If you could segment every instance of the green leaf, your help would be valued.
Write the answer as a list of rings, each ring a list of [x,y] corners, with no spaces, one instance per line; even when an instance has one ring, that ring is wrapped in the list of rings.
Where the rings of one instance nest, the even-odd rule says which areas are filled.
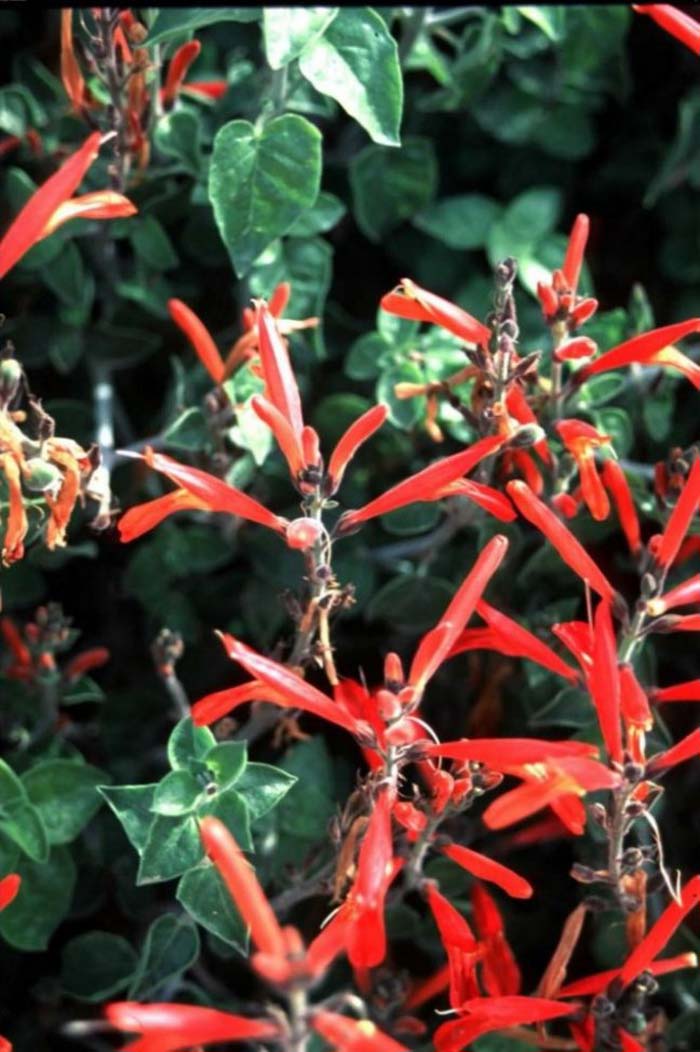
[[[70,940],[63,949],[60,980],[64,990],[71,997],[90,1003],[99,1003],[110,998],[126,988],[137,965],[138,957],[131,945],[122,936],[102,931],[92,931]]]
[[[263,12],[263,29],[266,58],[271,68],[278,70],[299,56],[302,51],[324,33],[338,12],[339,8],[307,7],[264,7]]]
[[[167,982],[171,981],[184,973],[197,958],[200,950],[200,940],[196,927],[187,916],[169,914],[165,914],[154,921],[148,930],[139,961],[127,995],[129,1000],[146,1000],[154,997],[159,989]]]
[[[398,364],[390,367],[381,374],[376,386],[376,395],[377,401],[386,403],[389,407],[389,420],[398,427],[408,430],[415,425],[425,412],[425,398],[420,396],[406,399],[399,399],[395,393],[395,387],[399,382],[423,383],[425,379],[423,372],[419,366],[409,361],[403,361]]]
[[[490,263],[494,265],[506,256],[511,255],[516,257],[530,254],[530,250],[547,234],[556,227],[561,211],[561,191],[554,187],[545,186],[532,188],[518,195],[506,209],[500,220],[495,223],[490,230],[487,245],[487,250]]]
[[[433,577],[411,574],[398,577],[384,585],[374,596],[368,605],[366,616],[369,621],[384,619],[399,628],[415,633],[425,631],[435,623],[446,607],[453,594],[453,589],[447,581]]]
[[[421,503],[402,508],[380,517],[381,526],[388,532],[400,536],[409,536],[422,534],[434,527],[440,517],[440,508],[437,502],[431,503]]]
[[[20,891],[14,900],[0,915],[0,934],[15,948],[30,952],[45,951],[53,932],[66,915],[71,903],[76,876],[75,866],[67,847],[53,847],[47,861],[42,863],[27,859],[21,859],[16,869],[22,880]]]
[[[209,179],[209,194],[218,228],[239,277],[247,273],[255,260],[274,239],[286,233],[292,225],[315,201],[319,191],[321,171],[321,133],[308,121],[299,115],[287,114],[271,121],[259,130],[247,121],[235,120],[222,127],[215,137]]]
[[[258,416],[252,408],[251,398],[244,403],[236,407],[236,424],[230,429],[229,434],[232,442],[240,448],[250,452],[256,465],[262,465],[275,445],[273,435],[270,429]]]
[[[153,822],[152,806],[158,783],[143,785],[99,786],[99,791],[121,823],[127,837],[138,853],[142,854],[148,839],[149,830]]]
[[[294,775],[273,766],[261,763],[249,762],[237,783],[237,791],[244,798],[252,823],[262,817],[278,805],[298,780]]]
[[[250,816],[243,796],[234,789],[227,789],[206,797],[199,807],[197,813],[199,818],[210,815],[219,819],[233,835],[242,850],[251,850],[253,846],[250,830]]]
[[[219,788],[224,789],[229,788],[239,781],[246,768],[247,760],[247,745],[243,742],[224,742],[214,745],[204,758],[204,763],[211,772]]]
[[[297,220],[288,231],[289,236],[305,238],[314,236],[332,229],[346,213],[346,208],[343,202],[333,194],[321,190],[313,206]]]
[[[48,837],[39,813],[31,803],[23,783],[5,761],[0,760],[0,831],[17,845],[28,856],[38,862],[45,862],[49,853],[49,844]]]
[[[137,256],[141,258],[149,267],[159,271],[171,269],[178,264],[178,258],[168,235],[159,221],[152,214],[136,220],[130,228],[132,245]]]
[[[202,791],[202,787],[194,775],[187,770],[175,770],[170,772],[159,782],[156,788],[151,809],[156,814],[173,817],[183,815],[192,811]]]
[[[60,759],[37,764],[22,776],[22,780],[30,799],[39,812],[51,844],[67,844],[75,838],[98,810],[101,804],[98,787],[106,778],[105,772],[87,764]]]
[[[493,199],[481,194],[466,194],[443,199],[416,215],[413,221],[415,226],[456,250],[478,249],[485,245],[491,227],[501,216],[503,209],[501,205]]]
[[[189,871],[181,879],[177,887],[176,898],[196,922],[228,944],[233,946],[243,954],[247,953],[248,943],[247,930],[238,912],[232,902],[230,895],[213,864],[207,861],[203,865]]]
[[[299,69],[316,90],[335,99],[368,133],[375,142],[392,146],[398,145],[403,101],[403,86],[397,45],[380,15],[371,8],[342,8],[323,35],[303,51],[299,59]]]
[[[381,371],[382,366],[391,358],[393,350],[392,344],[378,332],[372,332],[364,335],[353,343],[345,360],[344,371],[349,378],[355,380],[364,380],[376,378]]]
[[[201,121],[193,112],[183,109],[178,109],[160,118],[156,126],[154,138],[157,149],[166,156],[172,157],[180,161],[187,172],[195,177],[199,174],[202,164],[201,141]]]
[[[80,678],[63,689],[61,695],[61,704],[65,706],[69,706],[86,703],[99,703],[105,701],[105,693],[99,685],[89,676],[81,676]],[[68,549],[61,549],[65,553]]]
[[[208,727],[197,727],[190,718],[186,717],[177,724],[170,735],[167,748],[168,760],[173,769],[189,769],[203,759],[212,747],[216,744],[216,740]]]
[[[202,450],[210,442],[210,433],[204,413],[198,408],[187,408],[166,428],[163,437],[170,447],[192,451]]]
[[[143,848],[136,882],[138,886],[165,881],[181,875],[201,861],[204,853],[199,834],[197,821],[192,817],[168,817],[161,815],[156,815],[149,830],[146,842]]]
[[[432,201],[437,185],[437,163],[432,142],[422,138],[407,138],[399,151],[369,145],[351,162],[350,175],[354,214],[361,229],[370,240],[378,242],[401,222],[411,218]]]
[[[618,407],[609,407],[593,412],[594,424],[601,432],[611,435],[613,447],[618,456],[626,456],[630,453],[634,440],[634,430],[630,418],[626,411]]]
[[[251,22],[259,20],[262,10],[256,7],[230,8],[158,8],[156,18],[144,43],[149,47],[175,36],[188,35],[193,31],[203,27],[226,21]]]
[[[557,43],[562,37],[565,31],[565,22],[566,10],[565,5],[548,7],[540,6],[520,6],[515,8],[519,13],[538,27],[553,43]]]

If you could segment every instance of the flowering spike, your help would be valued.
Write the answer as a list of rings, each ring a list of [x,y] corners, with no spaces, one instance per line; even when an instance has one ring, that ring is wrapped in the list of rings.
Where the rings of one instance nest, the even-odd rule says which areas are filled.
[[[183,510],[209,510],[209,505],[184,489],[180,489],[158,498],[130,508],[120,519],[117,525],[121,541],[128,543],[140,537],[154,528],[173,513]]]
[[[673,563],[692,521],[700,501],[700,456],[696,455],[686,482],[664,530],[659,546],[655,553],[655,559],[659,566],[666,569]]]
[[[495,452],[503,443],[504,439],[499,436],[492,436],[480,440],[463,452],[439,460],[387,490],[384,494],[359,509],[347,512],[339,519],[338,532],[345,532],[365,521],[412,503],[439,499],[443,488],[469,471],[484,458]]]
[[[565,563],[604,599],[612,602],[615,596],[614,590],[607,579],[571,532],[544,503],[532,491],[523,481],[513,480],[507,484],[506,489],[521,514],[537,528],[550,542]]]
[[[211,815],[202,819],[200,826],[200,836],[208,856],[216,867],[243,919],[250,930],[251,939],[259,951],[281,957],[286,955],[286,946],[282,931],[271,907],[258,881],[253,868],[246,859],[232,835],[220,820]]]
[[[57,208],[71,197],[99,152],[101,136],[99,132],[94,132],[85,141],[82,146],[63,163],[60,168],[36,190],[17,215],[0,242],[0,279],[4,276],[44,234],[46,227]]]
[[[610,759],[618,763],[622,760],[622,747],[620,717],[620,686],[617,668],[617,657],[616,644],[609,603],[603,600],[596,610],[594,623],[593,663],[589,676],[589,687],[596,710],[600,727]]]
[[[140,1052],[177,1052],[181,1049],[208,1043],[274,1038],[279,1035],[278,1025],[262,1020],[255,1020],[210,1008],[180,1004],[156,1003],[145,1005],[134,1002],[115,1002],[105,1006],[105,1016],[114,1027],[127,1033],[139,1033],[142,1039],[129,1047]]]
[[[21,878],[18,874],[12,873],[0,879],[0,912],[8,907],[16,897],[20,889],[21,883]]]
[[[209,332],[197,315],[182,301],[178,299],[169,299],[168,304],[168,309],[172,319],[185,335],[191,344],[202,364],[216,384],[220,384],[223,380],[224,370],[224,364],[220,354]]]
[[[585,249],[589,234],[590,223],[588,215],[578,214],[574,222],[570,235],[563,265],[562,272],[569,288],[574,292],[577,288],[584,257]]]
[[[385,422],[388,412],[388,407],[384,404],[380,403],[363,414],[349,426],[339,440],[331,455],[327,471],[329,483],[328,490],[330,496],[338,490],[349,461],[353,458],[357,451]]]
[[[624,987],[633,982],[641,972],[647,969],[657,955],[667,944],[678,927],[690,911],[700,900],[700,876],[695,876],[686,884],[681,893],[680,902],[672,901],[666,908],[642,941],[627,959],[619,974],[619,980]]]
[[[192,40],[182,45],[175,53],[170,61],[164,86],[161,93],[161,103],[167,109],[172,105],[178,95],[185,77],[190,67],[201,52],[201,43],[196,40]]]
[[[489,329],[476,319],[458,306],[422,288],[410,279],[404,278],[396,289],[382,297],[380,304],[382,310],[400,317],[439,325],[465,341],[486,347],[490,339],[491,333]]]
[[[507,867],[483,855],[463,846],[455,844],[450,844],[441,849],[442,853],[477,878],[495,884],[511,896],[517,898],[528,898],[532,896],[533,889],[529,882]]]
[[[300,437],[304,425],[299,392],[292,369],[288,352],[277,329],[274,318],[263,301],[259,301],[256,305],[257,311],[256,316],[259,341],[259,352],[265,384],[265,395],[288,421],[294,433]]]
[[[149,467],[160,472],[201,501],[205,503],[210,511],[223,512],[240,517],[267,527],[279,533],[284,533],[288,521],[275,515],[250,496],[210,474],[190,466],[181,464],[165,454],[156,453],[151,449],[147,449],[143,457]]]
[[[689,15],[670,4],[632,4],[632,8],[637,13],[650,16],[659,26],[672,36],[679,40],[697,55],[700,55],[700,24]]]
[[[435,628],[426,634],[421,640],[411,666],[408,683],[421,693],[430,679],[448,655],[458,636],[464,628],[484,590],[505,556],[508,546],[508,538],[497,534],[483,549]]]
[[[251,406],[256,414],[270,429],[273,433],[278,445],[288,464],[292,480],[295,481],[304,466],[304,457],[299,436],[294,431],[285,416],[270,401],[259,395],[254,395],[251,399]]]
[[[273,696],[269,699],[278,705],[285,707],[300,708],[330,722],[342,727],[352,733],[358,731],[358,722],[348,714],[346,710],[284,666],[255,652],[254,650],[228,634],[220,633],[220,637],[229,657],[244,667],[249,674],[272,688]]]

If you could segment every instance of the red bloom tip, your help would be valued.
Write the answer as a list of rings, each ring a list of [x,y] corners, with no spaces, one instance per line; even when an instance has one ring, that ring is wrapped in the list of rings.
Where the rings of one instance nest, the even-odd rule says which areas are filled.
[[[476,562],[445,611],[438,625],[424,636],[420,643],[411,666],[408,683],[421,693],[429,680],[447,657],[474,610],[484,590],[505,556],[508,546],[507,537],[496,534],[479,555]]]
[[[253,1020],[214,1009],[191,1005],[160,1003],[143,1005],[136,1002],[115,1002],[106,1006],[104,1011],[107,1020],[120,1031],[141,1034],[141,1040],[129,1046],[142,1052],[174,1052],[197,1045],[234,1041],[273,1038],[279,1035],[278,1025],[262,1020]]]
[[[644,938],[628,958],[619,974],[619,979],[623,986],[627,986],[643,971],[647,969],[657,955],[667,944],[678,927],[690,911],[700,900],[700,876],[695,876],[683,888],[679,902],[674,901],[669,904]]]
[[[464,739],[427,746],[425,752],[432,757],[442,756],[464,762],[471,761],[483,763],[494,770],[504,770],[526,764],[540,763],[564,757],[595,756],[598,752],[597,747],[586,742],[573,740],[553,741],[530,738],[479,738],[477,739]]]
[[[629,548],[632,554],[636,556],[640,553],[642,547],[639,520],[633,498],[624,472],[615,459],[609,458],[604,463],[601,474],[603,483],[613,498],[619,520]]]
[[[268,686],[258,680],[253,680],[236,687],[216,692],[202,698],[193,705],[191,711],[191,717],[196,726],[208,726],[228,714],[242,704],[253,701],[268,701],[275,696],[274,691]]]
[[[0,242],[0,279],[4,276],[45,233],[46,227],[57,208],[71,197],[98,154],[101,140],[101,133],[96,131],[89,136],[78,150],[68,158],[54,174],[36,190],[17,215]]]
[[[388,414],[388,406],[380,403],[367,411],[351,424],[339,440],[331,455],[328,467],[328,490],[330,496],[338,490],[348,464],[358,450],[384,423]]]
[[[228,89],[228,81],[224,80],[205,81],[201,80],[197,81],[186,82],[181,85],[181,91],[208,99],[217,100],[223,97]]]
[[[12,873],[0,879],[0,912],[10,905],[18,893],[21,885],[21,877],[17,874]]]
[[[700,701],[700,679],[696,679],[664,688],[655,688],[651,694],[651,698],[654,703],[686,701]]]
[[[509,656],[527,658],[572,682],[576,682],[580,678],[577,670],[568,665],[546,644],[516,622],[491,606],[482,598],[478,603],[476,609],[479,614],[496,634],[496,643],[501,652]],[[459,639],[453,651],[458,653]]]
[[[673,5],[665,4],[651,4],[647,5],[633,4],[632,7],[637,13],[650,16],[656,23],[668,33],[680,41],[696,54],[700,56],[700,25],[690,16]]]
[[[700,501],[700,456],[695,455],[692,467],[682,491],[667,523],[660,542],[654,554],[656,561],[661,568],[667,569],[674,561],[681,545],[687,533]]]
[[[480,955],[479,946],[466,920],[452,904],[440,893],[435,884],[429,882],[427,889],[428,903],[438,929],[442,943],[448,956],[450,981],[449,986],[450,993],[449,998],[451,1007],[457,1009],[462,1002],[480,994],[475,974],[475,965]]]
[[[300,437],[296,434],[285,416],[269,401],[258,394],[251,397],[251,406],[256,414],[272,431],[279,447],[287,462],[294,483],[305,466],[305,458]]]
[[[405,318],[439,325],[465,341],[487,347],[491,336],[491,330],[458,306],[422,288],[410,279],[404,278],[396,289],[382,297],[380,305],[384,311]]]
[[[606,748],[610,759],[618,763],[622,761],[622,746],[620,716],[620,684],[618,672],[616,643],[609,603],[604,601],[598,604],[594,620],[593,664],[589,676],[589,685]]]
[[[620,969],[610,969],[575,981],[561,988],[558,995],[560,998],[567,997],[579,997],[602,993],[620,975]],[[673,957],[650,962],[644,970],[648,971],[655,976],[663,975],[686,967],[698,967],[698,959],[696,953],[688,952]]]
[[[122,516],[117,524],[120,540],[124,543],[128,543],[144,535],[173,513],[183,510],[209,510],[209,505],[184,489],[180,489],[156,499],[136,506],[130,509]]]
[[[659,328],[632,338],[606,352],[597,359],[581,368],[576,374],[576,382],[580,383],[592,376],[632,364],[671,366],[685,372],[696,386],[700,386],[700,367],[671,347],[676,341],[691,333],[700,331],[700,319],[697,318]]]
[[[700,755],[700,728],[696,728],[672,747],[654,756],[650,761],[647,768],[648,774],[652,776],[657,772],[675,766],[680,763]]]
[[[596,468],[594,450],[602,445],[611,442],[610,436],[601,434],[591,425],[579,420],[569,419],[558,421],[556,428],[566,448],[575,459],[578,467],[582,494],[593,518],[599,521],[606,520],[610,510],[608,498]]]
[[[521,987],[521,974],[511,948],[506,938],[502,916],[495,900],[483,886],[477,883],[473,886],[471,895],[474,918],[482,949],[481,971],[484,988],[489,995],[494,996],[518,995]]]
[[[242,917],[249,928],[252,941],[261,952],[284,958],[286,952],[285,939],[277,920],[251,866],[246,859],[232,835],[220,820],[212,816],[208,816],[201,820],[200,835],[207,854],[216,867]]]
[[[370,1020],[356,1020],[322,1009],[314,1010],[311,1022],[312,1026],[336,1052],[408,1052],[408,1049],[384,1033]]]
[[[589,217],[584,214],[578,214],[575,220],[570,235],[564,262],[562,266],[562,272],[569,288],[574,292],[577,288],[589,233],[590,224]]]
[[[598,348],[596,343],[590,338],[584,336],[580,336],[566,340],[558,345],[553,352],[553,358],[559,362],[574,360],[578,360],[591,357],[597,353]]]
[[[178,299],[170,299],[167,304],[171,318],[186,336],[214,383],[220,384],[224,377],[224,363],[218,350],[210,334],[198,316],[182,301]]]
[[[270,298],[268,306],[270,313],[277,318],[281,317],[287,306],[291,295],[291,284],[288,282],[281,282],[275,288]]]
[[[459,1052],[481,1035],[497,1030],[559,1018],[573,1013],[575,1006],[566,1006],[557,1001],[543,998],[516,996],[475,998],[461,1005],[460,1018],[445,1023],[438,1028],[434,1038],[436,1052]]]
[[[603,598],[612,602],[615,595],[614,590],[607,579],[571,532],[557,517],[532,491],[523,481],[513,480],[506,484],[507,492],[522,515],[538,529],[547,538],[566,564]]]
[[[163,105],[166,109],[171,106],[178,94],[188,70],[201,52],[201,43],[196,40],[192,40],[182,45],[175,53],[170,62],[164,86],[161,93],[161,100]]]
[[[47,237],[69,220],[75,218],[82,218],[88,220],[100,220],[124,218],[130,217],[137,213],[137,208],[130,200],[121,194],[108,190],[103,190],[89,193],[72,198],[59,205],[53,213],[46,225],[41,237]]]
[[[69,681],[74,681],[87,672],[100,667],[107,663],[110,659],[110,651],[104,647],[95,647],[84,651],[73,658],[68,662],[63,671],[64,678]]]
[[[61,9],[61,43],[60,66],[61,78],[64,89],[74,111],[79,114],[82,109],[87,105],[88,97],[84,80],[75,53],[73,43],[72,8]]]
[[[274,317],[263,301],[256,303],[256,316],[259,338],[259,353],[265,384],[265,395],[286,419],[296,435],[300,437],[303,427],[303,420],[300,395],[292,369],[289,355],[276,326]]]
[[[533,889],[529,882],[507,867],[483,855],[461,845],[451,844],[441,849],[443,854],[477,878],[495,884],[511,896],[517,898],[530,898],[533,893]]]

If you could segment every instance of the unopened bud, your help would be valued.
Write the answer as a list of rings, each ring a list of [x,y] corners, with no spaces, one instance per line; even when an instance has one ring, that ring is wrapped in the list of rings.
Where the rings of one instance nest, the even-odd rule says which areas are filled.
[[[318,520],[307,517],[301,517],[288,524],[286,532],[286,540],[289,547],[294,549],[307,550],[315,545],[319,539],[323,530],[322,524]]]
[[[33,492],[44,492],[58,484],[61,478],[61,473],[57,467],[39,457],[33,457],[26,462],[23,477],[27,489]]]
[[[404,674],[401,659],[396,653],[391,652],[386,655],[384,663],[384,679],[385,685],[388,690],[395,691],[401,688],[404,683]]]
[[[17,393],[22,376],[22,367],[16,359],[12,358],[5,358],[0,363],[0,404],[6,405],[10,403]]]

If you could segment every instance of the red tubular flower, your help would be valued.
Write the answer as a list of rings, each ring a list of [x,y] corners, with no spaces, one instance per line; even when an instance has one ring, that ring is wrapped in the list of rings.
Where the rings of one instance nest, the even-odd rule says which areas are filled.
[[[76,680],[91,670],[104,666],[110,659],[110,651],[104,647],[95,647],[84,651],[73,658],[69,661],[63,670],[63,677],[70,682]]]
[[[508,827],[526,818],[548,806],[552,806],[563,797],[571,796],[574,790],[581,792],[580,788],[575,781],[563,772],[544,774],[537,780],[529,781],[502,795],[487,807],[482,817],[488,828],[498,830]],[[574,829],[567,820],[567,828],[578,836],[584,831],[580,826],[580,822],[576,821]]]
[[[657,564],[665,570],[673,563],[692,521],[700,501],[700,457],[696,455],[686,482],[667,523],[657,549],[654,554]]]
[[[531,738],[482,738],[478,739],[466,739],[426,746],[425,752],[428,756],[435,757],[440,756],[464,762],[472,761],[483,763],[496,771],[526,764],[540,763],[561,758],[583,756],[595,756],[598,752],[596,746],[577,740],[550,741]]]
[[[561,988],[558,997],[579,997],[593,995],[603,992],[620,974],[621,969],[611,969],[575,981]],[[663,975],[678,970],[690,967],[697,967],[698,959],[696,953],[688,952],[672,957],[650,962],[643,970],[648,971],[655,976]]]
[[[73,45],[73,32],[72,23],[73,9],[61,9],[61,45],[60,64],[61,78],[63,86],[75,112],[80,113],[87,103],[86,86],[75,53]]]
[[[499,491],[482,483],[467,479],[461,478],[448,484],[435,493],[433,499],[441,499],[456,496],[465,497],[502,522],[510,522],[515,520],[517,516],[508,498]]]
[[[356,1020],[322,1009],[314,1010],[311,1025],[336,1052],[408,1052],[408,1049],[384,1033],[370,1020]]]
[[[633,982],[641,972],[645,971],[656,957],[667,944],[678,927],[690,911],[700,900],[700,876],[695,876],[688,881],[681,893],[680,902],[673,901],[669,904],[644,938],[628,958],[618,975],[623,988]]]
[[[20,889],[21,883],[21,877],[17,874],[11,873],[0,880],[0,912],[8,907],[16,897]]]
[[[583,336],[579,336],[565,341],[557,345],[553,351],[553,357],[555,361],[560,362],[592,357],[598,350],[597,344],[591,339]]]
[[[253,680],[235,687],[215,692],[200,699],[192,706],[191,715],[193,722],[198,726],[208,726],[234,710],[241,704],[254,701],[270,701],[274,695],[274,691],[270,687],[258,680]]]
[[[292,480],[295,481],[304,467],[304,456],[300,436],[296,434],[286,418],[272,403],[262,396],[256,395],[251,398],[251,406],[256,414],[270,429],[273,433],[278,445],[288,464]]]
[[[349,426],[339,440],[332,453],[328,466],[327,474],[328,480],[328,495],[332,495],[338,490],[348,464],[358,450],[385,422],[388,412],[388,407],[384,404],[380,403],[363,414]]]
[[[556,428],[566,448],[575,459],[578,467],[582,493],[584,499],[594,519],[601,522],[607,518],[610,510],[608,498],[596,468],[594,450],[604,444],[610,443],[610,436],[601,434],[593,427],[585,422],[573,419],[567,419],[558,421]]]
[[[579,677],[577,670],[568,665],[546,644],[516,622],[491,606],[482,597],[476,607],[478,613],[495,633],[501,645],[501,652],[509,656],[527,658],[572,682],[578,681]],[[459,638],[452,650],[458,654]]]
[[[210,474],[190,466],[181,464],[167,455],[155,452],[149,447],[142,457],[150,468],[162,473],[199,500],[205,503],[210,511],[223,512],[246,519],[267,527],[279,533],[284,533],[287,525],[287,520],[274,514],[257,501],[241,491]]]
[[[199,358],[215,384],[220,384],[224,377],[224,362],[209,332],[197,315],[182,301],[178,299],[169,299],[168,308],[171,318],[186,336]]]
[[[647,767],[648,774],[652,776],[659,771],[675,766],[680,763],[695,757],[700,754],[700,728],[696,728],[672,747],[652,757]]]
[[[343,533],[370,519],[416,502],[437,500],[445,487],[471,470],[484,458],[495,452],[503,443],[504,439],[500,436],[491,436],[480,440],[463,452],[438,460],[421,471],[392,487],[379,497],[359,509],[347,512],[339,519],[338,532]]]
[[[538,420],[527,399],[524,391],[518,382],[510,385],[506,397],[506,407],[509,414],[522,424],[533,424],[538,425]],[[545,437],[534,443],[533,447],[544,462],[552,465],[552,456]]]
[[[687,14],[672,5],[666,4],[652,4],[646,5],[632,4],[632,8],[637,13],[650,16],[659,26],[672,36],[679,40],[697,55],[700,55],[700,24]]]
[[[136,506],[128,510],[120,519],[117,525],[121,541],[127,543],[140,537],[154,528],[173,513],[183,510],[210,510],[210,505],[194,496],[185,489],[180,489],[163,496]]]
[[[617,665],[617,650],[609,603],[604,601],[599,604],[595,614],[594,625],[593,662],[589,677],[589,688],[597,712],[598,720],[609,757],[615,762],[620,763],[622,759],[622,745],[620,715],[620,686]]]
[[[228,89],[228,82],[225,80],[203,81],[184,82],[181,87],[181,91],[197,96],[201,96],[208,99],[217,100],[223,97]]]
[[[190,1005],[159,1003],[144,1005],[134,1002],[116,1002],[105,1006],[105,1016],[112,1025],[123,1032],[140,1034],[140,1039],[127,1047],[134,1052],[177,1052],[188,1049],[196,1045],[278,1037],[279,1031],[278,1025],[262,1020],[253,1020],[214,1009]]]
[[[161,102],[166,109],[170,107],[175,100],[180,90],[185,77],[190,67],[201,52],[201,43],[196,40],[191,40],[180,47],[173,56],[170,62],[164,86],[161,92]]]
[[[36,242],[44,236],[45,229],[56,209],[74,193],[88,169],[98,155],[101,137],[99,132],[93,132],[81,147],[44,183],[39,187],[18,213],[0,242],[0,279],[6,274]]]
[[[245,668],[251,675],[273,690],[269,700],[282,707],[299,708],[348,730],[352,733],[358,733],[363,725],[355,719],[343,708],[289,669],[272,660],[261,655],[232,636],[224,633],[218,633],[229,657]]]
[[[450,844],[440,849],[441,853],[466,870],[478,879],[495,884],[511,896],[517,898],[528,898],[532,896],[533,890],[529,882],[507,867],[483,855],[463,846],[455,844]]]
[[[647,612],[654,617],[659,616],[669,610],[680,606],[700,603],[700,573],[688,579],[656,599],[649,600],[647,604]]]
[[[688,701],[700,701],[700,679],[696,679],[664,688],[654,688],[651,693],[651,699],[654,703]]]
[[[565,563],[604,599],[612,602],[615,595],[614,590],[607,579],[571,532],[543,502],[522,481],[514,480],[507,484],[506,488],[509,495],[522,515],[538,529],[550,542]]]
[[[619,666],[620,709],[627,733],[627,747],[636,762],[644,764],[644,733],[650,730],[653,726],[653,716],[646,693],[639,682],[630,663]]]
[[[263,301],[257,301],[256,306],[256,320],[258,332],[260,360],[265,384],[265,395],[286,419],[290,425],[294,433],[300,437],[304,425],[299,392],[291,365],[288,352],[283,342],[269,308]]]
[[[489,581],[502,562],[508,547],[507,537],[496,535],[480,553],[474,565],[445,611],[437,625],[422,638],[414,657],[408,679],[409,684],[421,694],[427,683],[448,655],[456,640],[469,618]]]
[[[564,261],[562,267],[562,272],[569,288],[574,292],[577,288],[584,257],[585,250],[589,234],[590,224],[589,217],[585,214],[577,214],[570,234]]]
[[[48,236],[70,219],[79,218],[90,220],[98,220],[127,218],[136,214],[137,208],[128,198],[116,192],[108,190],[104,190],[84,194],[64,202],[58,206],[47,223],[42,235],[42,239]]]
[[[466,1000],[480,995],[475,973],[475,967],[480,955],[478,943],[465,918],[439,891],[435,883],[429,882],[427,889],[428,903],[440,935],[440,938],[448,958],[449,970],[449,1002],[452,1009],[457,1009]]]
[[[496,902],[482,885],[474,884],[471,895],[474,917],[482,949],[481,972],[484,987],[490,996],[502,996],[517,995],[521,988],[521,973],[506,937],[502,916]]]
[[[666,365],[684,370],[696,387],[700,387],[700,367],[678,352],[670,355],[666,353],[674,342],[691,333],[700,331],[700,319],[689,320],[663,327],[632,338],[606,352],[597,359],[581,368],[575,375],[576,383],[581,383],[590,377],[635,363],[646,365]]]
[[[458,306],[420,287],[410,279],[404,278],[397,287],[381,299],[380,306],[385,312],[405,318],[439,325],[465,341],[487,347],[491,336],[491,330]]]
[[[7,617],[0,618],[0,631],[5,643],[12,654],[14,661],[13,670],[26,668],[32,666],[32,655],[20,632],[12,620]]]
[[[216,867],[243,919],[250,930],[250,938],[259,951],[279,957],[286,957],[286,942],[278,922],[252,867],[246,859],[232,835],[220,820],[212,816],[207,816],[200,822],[200,835],[207,854]]]
[[[624,472],[615,459],[610,458],[605,461],[602,470],[602,480],[612,497],[615,504],[621,526],[631,552],[635,556],[639,555],[641,548],[641,541],[639,521],[633,498]]]
[[[672,615],[668,615],[667,624],[664,628],[665,631],[682,632],[691,632],[700,631],[700,614],[694,614],[683,616],[670,614]]]
[[[572,1014],[574,1007],[550,999],[519,996],[506,996],[472,999],[461,1006],[459,1019],[448,1022],[439,1027],[434,1037],[436,1052],[458,1052],[482,1035],[496,1030],[546,1021]]]
[[[277,318],[281,317],[289,302],[291,294],[291,284],[288,282],[281,282],[275,287],[269,300],[268,307],[270,314]]]

